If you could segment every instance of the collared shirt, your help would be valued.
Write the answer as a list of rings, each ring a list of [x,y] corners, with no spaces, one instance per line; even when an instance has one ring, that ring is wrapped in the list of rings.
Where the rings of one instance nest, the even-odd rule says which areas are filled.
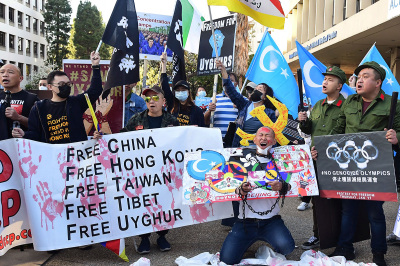
[[[125,102],[125,111],[124,122],[124,126],[126,126],[130,118],[136,114],[141,112],[147,109],[146,103],[145,102],[142,97],[141,97],[134,93],[131,93],[130,97],[128,98],[130,99]]]
[[[344,103],[345,99],[341,93],[339,96],[332,104],[328,104],[327,98],[321,100],[317,102],[312,110],[309,118],[304,122],[299,124],[301,131],[307,134],[312,136],[312,143],[314,136],[328,135],[335,125],[340,113],[342,104]]]
[[[341,107],[341,111],[337,121],[337,123],[330,133],[331,134],[338,134],[349,133],[366,132],[381,131],[388,127],[389,117],[390,113],[391,99],[392,97],[384,93],[381,89],[378,94],[366,110],[364,114],[362,112],[362,103],[363,101],[362,96],[356,94],[348,97]],[[397,133],[397,138],[400,139],[400,103],[397,104],[396,114],[394,120],[393,128]]]
[[[133,131],[145,129],[149,129],[150,127],[148,119],[148,110],[146,110],[133,116],[128,122],[126,126],[122,130],[121,128],[121,132]],[[171,114],[163,110],[162,115],[161,128],[165,127],[174,126],[179,126],[179,123],[175,117]]]

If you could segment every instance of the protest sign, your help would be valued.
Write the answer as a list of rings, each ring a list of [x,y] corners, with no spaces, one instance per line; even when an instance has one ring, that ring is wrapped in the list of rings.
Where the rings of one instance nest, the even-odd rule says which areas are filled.
[[[249,182],[255,189],[248,194],[248,199],[277,198],[279,195],[279,191],[272,191],[270,186],[266,184],[275,180],[280,180],[290,184],[292,189],[285,195],[290,197],[318,195],[318,188],[310,152],[308,145],[299,145],[295,146],[283,146],[275,148],[273,154],[274,162],[262,163],[255,157],[255,149],[249,149],[233,148],[218,150],[218,149],[198,151],[191,153],[185,154],[184,191],[183,198],[184,204],[202,204],[206,202],[219,202],[241,200],[235,193],[235,189],[240,186],[243,182]]]
[[[28,221],[32,229],[35,250],[53,250],[91,244],[162,230],[226,218],[232,216],[232,209],[229,203],[208,204],[192,206],[182,205],[182,181],[184,153],[214,147],[222,147],[220,130],[195,127],[171,127],[107,135],[98,141],[93,140],[68,144],[52,145],[24,139],[4,140],[7,149],[1,157],[2,165],[11,165],[12,170],[10,178],[10,167],[1,176],[2,180],[8,177],[10,182],[20,182],[19,190],[24,189],[20,199],[24,198],[29,219],[21,220]],[[12,207],[7,217],[3,215],[2,220],[12,216],[16,210]],[[29,228],[27,224],[23,224],[22,229]],[[3,181],[1,189],[6,188]],[[208,136],[206,143],[203,136]]]
[[[317,165],[318,175],[318,179],[321,197],[328,198],[354,199],[369,200],[392,201],[397,201],[397,196],[392,154],[392,146],[385,138],[386,132],[367,132],[351,134],[344,134],[329,136],[318,136],[314,137],[314,143],[318,153]]]
[[[95,113],[103,133],[111,134],[112,133],[118,133],[123,126],[123,114],[124,102],[122,85],[117,87],[112,88],[109,97],[102,99],[101,95],[98,101],[96,101]],[[92,75],[91,61],[89,60],[63,59],[63,70],[69,77],[73,85],[72,89],[73,95],[77,95],[86,91],[90,86]],[[87,109],[83,116],[83,120],[86,132],[89,135],[93,135],[94,127],[92,118],[89,109]],[[105,83],[110,62],[109,60],[101,60],[100,65],[101,69],[100,69],[102,80],[102,86]]]
[[[228,72],[233,71],[234,61],[236,29],[236,15],[229,16],[213,20],[214,24],[217,47],[219,59],[225,66]],[[214,46],[214,39],[213,39],[211,23],[209,22],[203,22],[200,39],[198,59],[197,70],[198,77],[208,75],[219,74],[220,70],[216,66],[216,52]]]
[[[203,112],[203,113],[207,110],[208,106],[211,101],[211,97],[200,97],[196,96],[195,101],[195,105],[201,108]]]
[[[140,59],[144,59],[153,60],[159,61],[161,53],[164,52],[164,45],[166,45],[167,38],[170,28],[172,17],[170,16],[156,14],[146,13],[137,12],[138,25],[139,33],[139,41]],[[172,51],[169,49],[167,49],[168,60],[172,60]]]

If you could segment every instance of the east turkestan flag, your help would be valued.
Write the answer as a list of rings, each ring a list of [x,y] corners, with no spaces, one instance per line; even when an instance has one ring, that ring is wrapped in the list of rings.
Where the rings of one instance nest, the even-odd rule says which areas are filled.
[[[108,91],[113,87],[134,83],[139,81],[139,39],[138,24],[134,0],[117,0],[113,11],[103,35],[102,40],[105,43],[115,48],[111,60],[106,83],[104,86],[104,90],[103,97],[108,94]]]
[[[226,6],[230,11],[240,13],[251,17],[258,22],[263,25],[267,27],[278,29],[283,29],[285,22],[285,15],[282,8],[281,4],[279,0],[215,0],[207,0],[208,4],[209,5]]]

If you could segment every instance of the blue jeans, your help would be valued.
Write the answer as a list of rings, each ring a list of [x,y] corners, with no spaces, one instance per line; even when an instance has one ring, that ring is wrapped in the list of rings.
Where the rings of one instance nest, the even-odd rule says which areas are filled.
[[[386,226],[385,217],[383,209],[383,201],[364,201],[366,208],[371,229],[371,247],[372,253],[386,253],[387,249],[386,236]],[[357,224],[358,208],[362,200],[342,200],[342,212],[341,231],[339,237],[338,243],[338,247],[341,247],[350,252],[354,252],[353,242],[354,236],[356,229]]]
[[[244,225],[242,219],[238,219],[229,233],[223,244],[220,254],[220,260],[227,264],[232,265],[240,262],[246,250],[256,241],[261,240],[270,244],[276,252],[286,255],[292,252],[295,248],[295,244],[292,236],[290,232],[279,215],[277,215],[269,219],[259,219],[256,221],[250,221],[246,219]]]

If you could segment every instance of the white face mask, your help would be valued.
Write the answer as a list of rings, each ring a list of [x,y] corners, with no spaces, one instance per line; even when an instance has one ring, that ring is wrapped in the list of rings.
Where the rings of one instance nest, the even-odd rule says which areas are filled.
[[[206,96],[206,92],[205,91],[201,91],[199,92],[198,93],[198,97],[205,97]]]
[[[47,87],[45,86],[41,86],[40,85],[39,90],[47,90]]]
[[[262,147],[256,146],[257,148],[257,152],[264,155],[268,155],[268,151],[271,149],[272,145],[269,146],[264,149],[260,148]]]
[[[184,101],[188,98],[188,91],[186,90],[184,91],[175,91],[175,96],[178,100],[183,102]]]

